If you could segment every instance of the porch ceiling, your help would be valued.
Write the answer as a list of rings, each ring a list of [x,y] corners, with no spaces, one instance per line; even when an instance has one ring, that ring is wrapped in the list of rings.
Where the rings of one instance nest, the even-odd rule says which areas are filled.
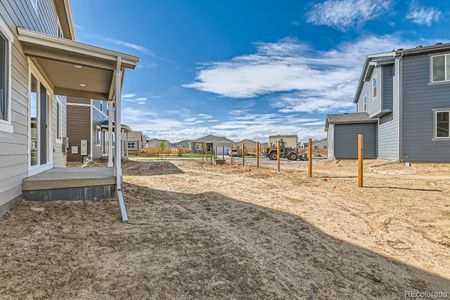
[[[114,91],[114,73],[117,67],[118,57],[121,57],[121,64],[120,69],[122,72],[126,68],[135,69],[139,58],[134,56],[93,46],[62,38],[55,37],[21,28],[18,28],[18,38],[23,48],[26,55],[30,57],[42,73],[52,87],[55,94],[68,96],[101,99],[107,100],[112,98]]]

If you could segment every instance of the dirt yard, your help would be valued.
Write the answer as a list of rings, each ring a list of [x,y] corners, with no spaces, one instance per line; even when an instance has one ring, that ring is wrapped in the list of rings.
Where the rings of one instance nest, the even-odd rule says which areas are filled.
[[[306,179],[306,167],[300,164],[283,166],[282,173],[275,172],[273,167],[260,169],[236,166],[212,166],[193,161],[156,162],[129,162],[124,165],[124,191],[130,220],[129,224],[121,224],[117,201],[48,203],[24,202],[10,214],[0,219],[0,299],[110,299],[329,299],[396,299],[406,297],[410,291],[441,292],[438,296],[450,295],[450,165],[414,164],[410,167],[373,161],[365,164],[365,188],[356,188],[356,162],[317,162],[314,179]],[[43,213],[35,208],[44,208]]]

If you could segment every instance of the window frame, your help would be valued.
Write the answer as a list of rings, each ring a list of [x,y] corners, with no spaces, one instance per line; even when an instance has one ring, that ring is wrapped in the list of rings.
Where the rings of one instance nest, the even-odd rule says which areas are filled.
[[[434,109],[433,112],[433,140],[450,140],[450,108],[447,108],[443,109]],[[449,136],[445,137],[438,137],[437,134],[437,114],[439,113],[448,113],[449,115]]]
[[[1,16],[0,18],[0,31],[7,41],[7,60],[6,58],[7,64],[7,69],[6,67],[8,73],[6,77],[7,84],[6,93],[7,91],[7,96],[5,101],[7,106],[7,115],[6,120],[0,119],[0,131],[2,132],[13,133],[14,129],[11,121],[12,107],[12,49],[14,41],[14,36],[10,29]]]
[[[56,101],[56,125],[56,141],[58,144],[62,144],[62,138],[63,140],[62,133],[62,104],[60,100],[56,97],[54,97]]]
[[[137,141],[127,141],[127,150],[138,150]],[[133,147],[130,147],[130,144],[133,144]]]
[[[435,84],[450,83],[450,75],[448,72],[448,64],[450,64],[450,53],[444,53],[442,54],[430,55],[430,75],[429,77],[430,83]],[[443,55],[444,59],[444,80],[435,81],[433,78],[434,78],[434,65],[433,58],[438,57]]]
[[[101,146],[101,139],[102,141],[101,132],[101,127],[97,125],[95,131],[95,142],[96,146]]]
[[[367,94],[365,94],[363,98],[363,111],[366,112],[367,112]]]

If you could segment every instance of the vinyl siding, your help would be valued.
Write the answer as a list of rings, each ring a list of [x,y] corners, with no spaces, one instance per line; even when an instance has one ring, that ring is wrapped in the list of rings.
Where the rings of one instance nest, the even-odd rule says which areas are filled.
[[[39,0],[37,14],[29,0],[2,0],[0,3],[0,16],[8,26],[15,37],[12,47],[12,55],[11,60],[12,64],[11,73],[12,77],[11,110],[11,118],[13,129],[13,133],[0,132],[0,206],[6,203],[21,194],[21,183],[22,179],[28,176],[28,115],[29,111],[28,94],[28,72],[29,68],[28,63],[17,38],[17,26],[52,35],[56,35],[58,29],[56,12],[52,0]],[[54,157],[58,164],[64,162],[64,158],[59,153],[55,153]],[[13,160],[15,165],[10,165]]]
[[[92,114],[92,129],[91,133],[92,133],[91,139],[92,143],[92,149],[93,153],[92,157],[95,161],[102,158],[102,141],[100,141],[100,146],[96,145],[96,127],[101,125],[103,122],[108,120],[108,118],[105,111],[100,111],[100,100],[92,100],[92,108],[91,106]],[[107,102],[102,102],[104,103],[103,108],[105,107]],[[103,139],[103,134],[102,137]]]
[[[393,108],[393,81],[394,69],[394,65],[386,65],[381,68],[382,76],[382,109],[388,109],[392,110]]]
[[[367,96],[367,102],[369,102],[371,96],[369,92],[370,91],[369,84],[370,86],[370,82],[364,82],[362,87],[361,92],[358,99],[357,106],[357,112],[367,112],[368,110],[367,108],[365,111],[364,106],[363,99],[366,94]]]
[[[364,134],[364,158],[377,158],[377,127],[376,123],[370,123],[366,124],[334,124],[334,159],[357,159],[357,138],[358,134]]]
[[[378,158],[385,160],[399,160],[399,71],[399,60],[397,59],[394,66],[389,70],[385,69],[383,82],[383,86],[391,86],[391,88],[384,88],[383,97],[391,97],[387,94],[392,94],[392,104],[391,108],[393,112],[379,119],[378,132]]]
[[[382,84],[381,67],[375,67],[373,73],[369,82],[368,83],[367,98],[368,96],[368,108],[367,112],[368,112],[370,116],[374,116],[380,113],[381,112],[382,102],[381,103],[382,95]],[[373,97],[372,86],[372,82],[373,78],[377,80],[377,93],[375,97]]]
[[[450,108],[450,84],[429,84],[430,73],[430,56],[425,55],[412,56],[404,57],[403,66],[403,91],[402,108],[403,122],[402,126],[403,136],[403,154],[402,159],[408,161],[429,161],[446,162],[450,161],[450,140],[441,140],[437,141],[433,139],[434,133],[434,122],[433,109],[446,108]]]
[[[90,153],[90,106],[77,106],[68,104],[67,107],[67,135],[69,138],[68,161],[73,162],[81,162],[82,160],[80,153],[81,140],[88,140],[88,156]],[[71,154],[71,146],[78,146],[78,154]],[[77,102],[78,100],[74,98],[68,98],[69,103]]]

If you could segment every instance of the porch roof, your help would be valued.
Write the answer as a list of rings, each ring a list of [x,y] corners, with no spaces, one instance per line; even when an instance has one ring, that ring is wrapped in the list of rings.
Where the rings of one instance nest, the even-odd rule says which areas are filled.
[[[138,57],[90,45],[21,28],[17,28],[18,34],[18,38],[26,55],[30,57],[45,78],[51,86],[55,94],[59,95],[107,100],[112,99],[115,91],[114,84],[114,73],[117,67],[118,58],[121,58],[120,70],[124,72],[126,68],[134,69],[139,61]]]

